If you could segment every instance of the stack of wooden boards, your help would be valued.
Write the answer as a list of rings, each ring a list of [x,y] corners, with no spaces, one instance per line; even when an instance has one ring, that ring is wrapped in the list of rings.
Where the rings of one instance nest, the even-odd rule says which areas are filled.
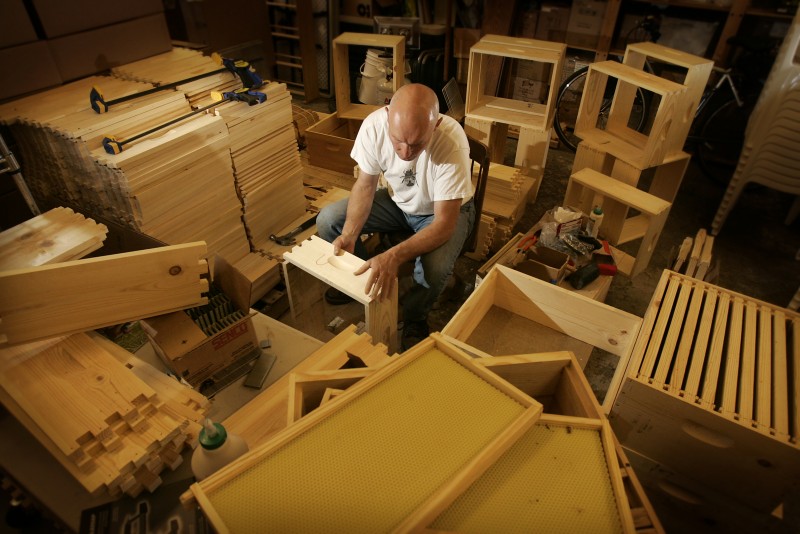
[[[80,258],[102,246],[106,227],[60,206],[0,234],[0,292],[3,296],[0,313],[0,401],[90,494],[135,495],[144,489],[153,490],[162,482],[158,474],[166,467],[173,469],[182,462],[181,451],[186,443],[194,443],[209,401],[97,334],[82,332],[166,311],[184,303],[203,303],[207,284],[198,274],[207,273],[203,243],[86,259]]]
[[[712,61],[653,43],[628,44],[622,64],[610,60],[589,65],[575,126],[575,135],[581,139],[575,158],[564,204],[589,214],[595,206],[601,206],[605,216],[598,233],[611,244],[617,246],[638,240],[639,246],[635,253],[617,261],[621,272],[633,277],[647,267],[676,195],[689,161],[689,155],[682,151],[693,119],[713,66]],[[631,118],[642,106],[635,101],[640,93],[654,109],[649,109],[645,131],[637,131]],[[646,191],[638,187],[640,179],[646,172],[654,174]],[[658,64],[664,77],[646,72],[645,65]],[[606,97],[613,87],[613,101]],[[679,83],[666,77],[680,79]]]
[[[162,483],[159,475],[165,467],[175,469],[182,461],[181,452],[185,444],[195,442],[209,404],[206,398],[137,359],[125,350],[97,334],[75,334],[65,338],[57,338],[0,350],[0,394],[3,404],[89,493],[96,495],[106,492],[115,497],[124,493],[135,496],[144,489],[152,491]]]
[[[112,77],[88,78],[0,106],[0,122],[8,125],[18,144],[30,188],[41,205],[66,204],[122,224],[169,244],[205,240],[210,254],[217,254],[233,265],[269,244],[269,234],[278,234],[288,224],[305,213],[301,169],[292,121],[291,97],[284,84],[269,83],[258,90],[267,95],[266,103],[250,106],[243,102],[221,102],[213,112],[188,118],[123,147],[121,154],[107,155],[102,145],[104,138],[114,136],[119,142],[192,112],[192,106],[210,104],[209,90],[226,91],[241,85],[236,76],[226,72],[163,91],[110,106],[107,113],[97,114],[89,107],[89,95],[93,85],[101,88],[106,102],[191,76],[218,70],[221,66],[198,52],[177,48],[170,52],[112,69]]]
[[[322,371],[296,370],[289,377],[288,401],[283,404],[285,423],[289,426],[251,450],[249,454],[191,488],[183,502],[197,501],[216,529],[231,532],[270,524],[274,530],[333,528],[337,530],[402,531],[427,528],[463,532],[518,528],[529,531],[565,528],[603,532],[663,531],[627,463],[573,356],[566,352],[473,360],[436,333],[400,357],[366,368]]]

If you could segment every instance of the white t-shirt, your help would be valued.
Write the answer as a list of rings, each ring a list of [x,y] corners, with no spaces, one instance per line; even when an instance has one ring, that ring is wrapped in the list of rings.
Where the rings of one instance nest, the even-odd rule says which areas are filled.
[[[391,188],[393,201],[405,212],[412,215],[432,215],[434,201],[462,199],[462,204],[472,198],[474,191],[470,174],[471,163],[467,138],[460,124],[449,116],[440,115],[442,120],[434,132],[428,147],[412,161],[404,161],[395,153],[388,131],[388,114],[385,108],[380,108],[365,118],[358,132],[351,155],[363,171],[371,175],[378,175],[382,172]]]

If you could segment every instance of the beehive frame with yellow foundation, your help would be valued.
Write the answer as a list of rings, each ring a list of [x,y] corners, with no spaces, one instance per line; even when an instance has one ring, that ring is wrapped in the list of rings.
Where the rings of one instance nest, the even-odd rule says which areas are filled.
[[[328,530],[353,532],[406,531],[425,527],[489,467],[538,420],[543,406],[479,365],[440,336],[435,334],[350,388],[347,395],[316,410],[260,446],[208,478],[191,486],[190,490],[217,532],[311,531]]]

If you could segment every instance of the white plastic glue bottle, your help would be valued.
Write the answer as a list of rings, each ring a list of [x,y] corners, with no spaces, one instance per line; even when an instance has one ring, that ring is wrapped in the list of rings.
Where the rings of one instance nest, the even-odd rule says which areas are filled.
[[[199,434],[199,445],[193,453],[191,461],[191,469],[197,481],[202,480],[245,453],[249,450],[248,445],[239,435],[228,434],[223,426],[206,418],[204,423],[204,427]]]
[[[604,214],[600,206],[595,206],[591,213],[589,215],[589,219],[587,223],[586,233],[590,236],[596,238],[598,237],[598,233],[600,226],[602,223]]]

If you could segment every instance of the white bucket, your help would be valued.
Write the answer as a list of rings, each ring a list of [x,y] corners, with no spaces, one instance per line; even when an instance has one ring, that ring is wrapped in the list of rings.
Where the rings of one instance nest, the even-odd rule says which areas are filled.
[[[360,73],[361,71],[360,85],[358,89],[358,98],[361,103],[370,105],[374,105],[378,104],[377,86],[379,82],[385,79],[385,72],[382,72],[375,69],[376,74],[369,74],[370,70],[366,62],[361,66]]]

